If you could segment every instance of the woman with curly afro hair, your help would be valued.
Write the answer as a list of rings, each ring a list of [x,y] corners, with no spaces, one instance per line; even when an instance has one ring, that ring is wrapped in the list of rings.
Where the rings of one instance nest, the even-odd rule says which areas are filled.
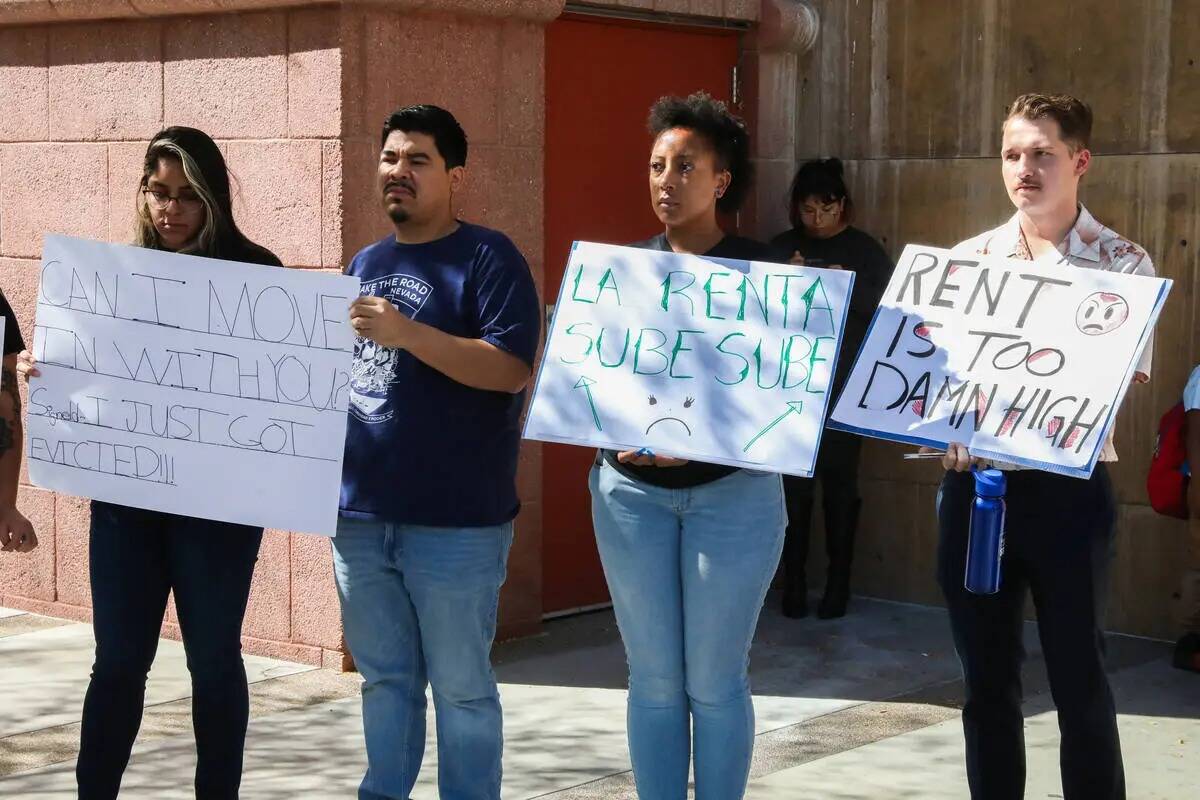
[[[781,476],[651,454],[647,450],[602,451],[590,473],[594,531],[629,662],[628,737],[637,789],[642,800],[685,800],[690,766],[694,768],[696,800],[736,800],[744,795],[754,742],[754,721],[748,677],[748,655],[758,617],[782,547],[786,521]],[[722,231],[717,212],[735,213],[750,186],[749,135],[744,124],[721,103],[702,93],[685,98],[664,97],[651,108],[649,124],[654,140],[647,169],[650,200],[664,232],[633,246],[659,251],[748,260],[775,260],[766,245]]]

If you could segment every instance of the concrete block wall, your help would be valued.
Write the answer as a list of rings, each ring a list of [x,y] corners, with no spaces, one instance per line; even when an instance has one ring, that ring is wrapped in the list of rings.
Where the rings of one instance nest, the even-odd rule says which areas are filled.
[[[1177,400],[1190,369],[1200,360],[1200,182],[1200,16],[1191,2],[1124,0],[990,0],[952,5],[911,0],[811,0],[822,20],[815,49],[801,57],[766,54],[759,62],[760,155],[759,228],[764,236],[786,227],[784,198],[794,166],[807,158],[837,156],[845,160],[860,226],[880,238],[894,257],[908,241],[947,246],[1005,220],[1013,213],[1000,180],[999,129],[1007,103],[1023,91],[1071,92],[1090,102],[1095,113],[1092,169],[1083,182],[1083,202],[1102,221],[1148,248],[1160,274],[1176,281],[1157,331],[1153,383],[1131,390],[1116,425],[1116,444],[1122,459],[1113,471],[1121,507],[1109,623],[1116,630],[1161,637],[1175,636],[1179,580],[1186,563],[1187,525],[1158,516],[1148,506],[1143,483],[1160,414]],[[865,505],[855,578],[856,591],[900,600],[940,602],[933,569],[936,535],[933,503],[940,474],[936,466],[901,463],[902,447],[873,441],[866,445],[863,470]],[[792,112],[771,123],[763,109],[786,107]],[[814,581],[820,583],[821,555],[810,560]]]
[[[339,269],[346,255],[342,244],[341,43],[337,38],[339,10],[322,8],[143,20],[78,21],[0,29],[0,259],[0,283],[16,310],[27,338],[31,342],[42,233],[55,232],[122,242],[132,240],[137,183],[147,142],[165,124],[195,125],[218,139],[235,177],[235,216],[249,236],[277,253],[289,267]],[[247,651],[311,663],[340,666],[342,643],[327,540],[271,530],[264,538],[244,630]],[[89,618],[87,563],[88,503],[23,485],[19,503],[34,521],[43,544],[33,557],[0,559],[0,603],[82,620]],[[166,631],[178,636],[172,609]]]
[[[129,241],[135,217],[135,189],[147,140],[166,124],[195,125],[218,139],[235,177],[235,214],[247,235],[275,251],[290,268],[340,269],[359,248],[390,231],[376,199],[375,178],[380,128],[389,111],[412,102],[436,102],[457,114],[471,141],[468,184],[460,205],[461,216],[508,232],[527,257],[540,286],[543,275],[544,25],[562,13],[564,0],[386,0],[313,3],[300,0],[56,0],[0,0],[0,205],[0,282],[31,335],[42,233],[57,232],[114,241]],[[341,664],[342,644],[327,541],[272,530],[264,539],[244,631],[246,650],[312,663]],[[88,619],[87,502],[30,487],[26,479],[19,500],[41,531],[44,544],[33,558],[0,560],[0,603],[78,619]],[[522,451],[518,481],[524,504],[501,603],[500,636],[536,631],[541,619],[542,446],[529,442]],[[758,0],[618,0],[590,5],[747,23],[759,18]],[[177,636],[173,609],[169,609],[166,632]]]
[[[389,0],[385,2],[306,3],[289,0],[196,0],[190,3],[0,0],[0,204],[0,284],[15,308],[27,337],[31,339],[42,234],[55,232],[120,242],[132,239],[137,184],[148,139],[166,124],[194,125],[218,139],[235,179],[235,217],[248,236],[275,251],[289,268],[340,270],[359,248],[391,230],[376,200],[375,175],[382,122],[395,107],[416,102],[435,102],[455,112],[471,139],[468,186],[461,198],[461,217],[508,232],[527,257],[540,286],[542,279],[543,26],[563,10],[562,0],[507,0],[482,5],[461,0]],[[342,666],[343,648],[328,540],[271,530],[264,539],[243,632],[246,651],[310,663]],[[0,559],[0,603],[86,621],[91,613],[87,569],[88,502],[31,487],[24,473],[19,503],[36,525],[43,544],[31,558]],[[533,442],[523,449],[518,482],[524,502],[501,603],[500,636],[536,631],[541,619],[541,447]],[[164,631],[179,636],[172,605]]]
[[[390,224],[380,209],[375,181],[382,125],[390,112],[406,104],[425,102],[441,105],[453,113],[465,129],[469,142],[466,185],[459,199],[459,217],[504,231],[526,257],[540,290],[543,280],[544,29],[541,20],[522,17],[500,19],[446,15],[413,16],[395,8],[367,6],[342,13],[340,35],[344,43],[343,96],[354,100],[344,105],[343,251],[347,259],[364,245],[389,233]],[[534,632],[541,623],[541,443],[525,442],[522,449],[517,483],[523,505],[508,563],[508,575],[501,597],[499,635],[503,637]]]

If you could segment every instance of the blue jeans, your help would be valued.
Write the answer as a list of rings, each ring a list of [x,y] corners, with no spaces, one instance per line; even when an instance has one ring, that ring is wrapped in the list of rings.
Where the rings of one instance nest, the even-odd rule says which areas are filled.
[[[426,725],[426,687],[431,685],[435,708],[439,766],[439,796],[444,800],[499,800],[503,743],[501,705],[490,658],[500,588],[506,576],[506,562],[513,535],[512,524],[483,528],[434,528],[341,518],[333,542],[334,566],[347,645],[363,678],[362,699],[368,768],[359,789],[359,800],[406,800],[416,781],[424,753]]]
[[[192,687],[193,724],[197,749],[195,793],[202,800],[232,800],[238,797],[249,711],[249,699],[240,636],[263,529],[92,501],[89,565],[96,651],[91,680],[84,700],[76,775],[81,800],[111,800],[116,797],[142,719],[147,675],[154,660],[169,593],[173,590]]]
[[[604,462],[590,473],[593,519],[599,550],[625,647],[630,671],[627,715],[628,737],[637,790],[641,800],[685,800],[693,733],[696,800],[735,800],[742,797],[748,780],[754,737],[754,717],[748,677],[749,650],[763,601],[779,560],[786,524],[781,476],[742,471],[690,489],[668,489],[629,479]]]

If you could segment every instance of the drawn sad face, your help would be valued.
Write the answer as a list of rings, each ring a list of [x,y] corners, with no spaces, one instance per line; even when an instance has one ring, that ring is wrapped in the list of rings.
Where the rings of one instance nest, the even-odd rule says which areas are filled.
[[[1086,298],[1078,308],[1076,321],[1078,329],[1087,336],[1099,336],[1109,333],[1121,327],[1128,318],[1129,310],[1127,302],[1119,295],[1108,293],[1094,293]]]
[[[650,395],[648,399],[648,403],[652,410],[652,414],[662,414],[651,421],[646,429],[645,433],[649,434],[652,429],[661,426],[673,427],[677,430],[685,432],[689,438],[692,434],[692,429],[687,422],[675,414],[675,410],[672,406],[664,408],[656,396]],[[689,396],[685,398],[681,408],[690,409],[696,400]]]

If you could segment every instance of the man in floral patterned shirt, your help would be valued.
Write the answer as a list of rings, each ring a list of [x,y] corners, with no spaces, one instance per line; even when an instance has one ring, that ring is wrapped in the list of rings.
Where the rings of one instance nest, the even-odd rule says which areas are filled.
[[[1007,517],[1003,583],[997,595],[973,595],[963,585],[974,483],[968,469],[978,462],[962,444],[951,444],[943,460],[947,470],[938,498],[939,534],[938,577],[946,599],[966,687],[963,715],[968,776],[972,800],[1018,800],[1024,796],[1025,772],[1021,681],[1023,610],[1027,592],[1032,591],[1041,642],[1061,732],[1061,766],[1064,800],[1124,800],[1126,792],[1114,701],[1104,669],[1104,619],[1116,521],[1115,500],[1106,465],[1118,458],[1110,434],[1090,481],[1038,471],[1007,468]],[[1072,268],[1096,269],[1153,276],[1152,261],[1143,249],[1098,222],[1078,201],[1079,182],[1090,166],[1091,109],[1074,97],[1026,94],[1013,101],[1003,126],[1002,175],[1016,214],[1004,224],[958,245],[960,251],[1027,259]],[[1153,352],[1148,344],[1135,371],[1135,383],[1148,382]]]

